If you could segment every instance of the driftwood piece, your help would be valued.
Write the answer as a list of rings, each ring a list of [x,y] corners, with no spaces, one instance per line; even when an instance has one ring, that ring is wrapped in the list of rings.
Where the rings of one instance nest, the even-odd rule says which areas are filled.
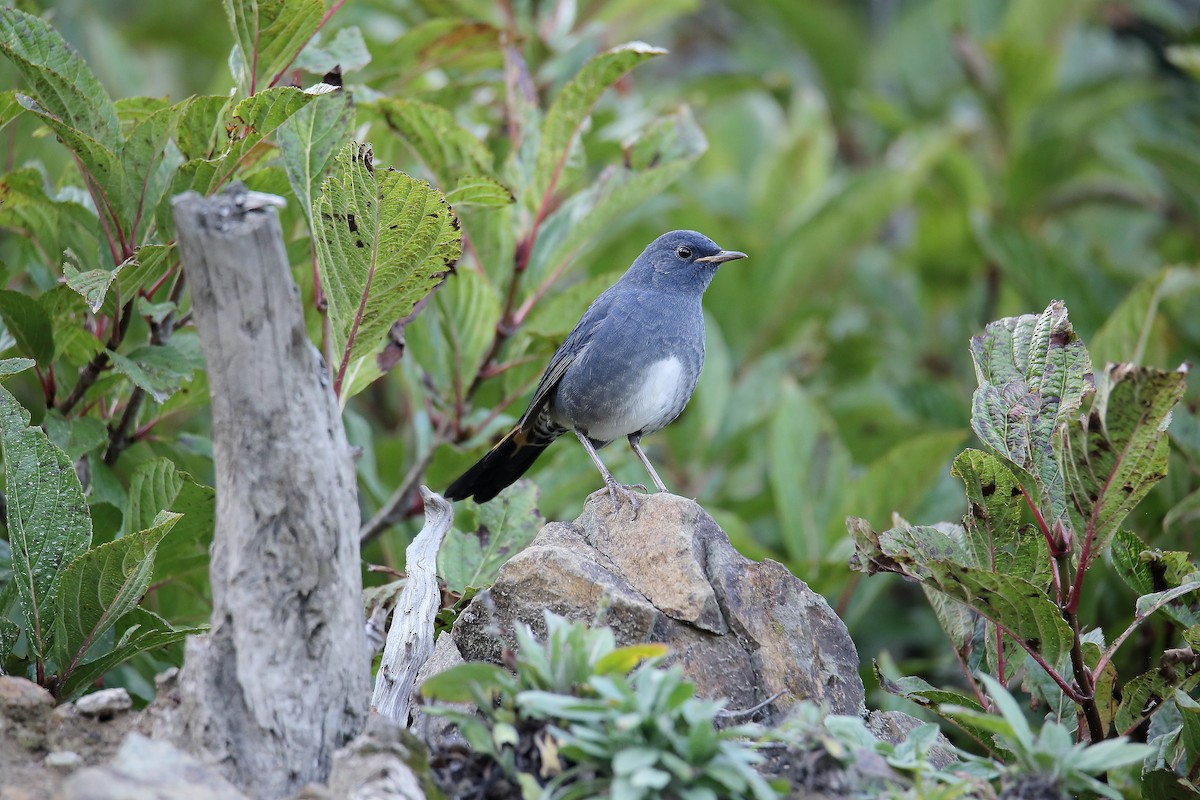
[[[306,783],[326,779],[334,752],[362,729],[367,711],[369,672],[362,612],[356,477],[352,457],[328,375],[306,333],[299,292],[291,274],[273,198],[236,186],[208,199],[191,192],[173,199],[177,237],[208,372],[217,496],[216,531],[210,570],[213,600],[212,632],[189,642],[180,681],[181,705],[160,733],[222,765],[228,777],[259,799],[290,796]]]
[[[407,728],[410,699],[417,674],[434,650],[434,620],[440,606],[441,596],[436,573],[436,557],[442,542],[453,522],[452,504],[423,485],[420,489],[424,504],[426,519],[424,526],[406,550],[407,581],[397,600],[371,702],[372,710]]]

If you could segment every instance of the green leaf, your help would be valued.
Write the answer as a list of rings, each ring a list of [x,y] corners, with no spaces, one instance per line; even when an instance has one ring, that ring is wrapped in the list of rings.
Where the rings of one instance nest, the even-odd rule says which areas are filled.
[[[1040,316],[1028,315],[1007,318],[988,324],[984,334],[971,339],[971,352],[979,384],[972,402],[972,427],[983,442],[1020,470],[1031,476],[1039,491],[1039,506],[1047,524],[1052,530],[1056,523],[1067,524],[1067,489],[1061,454],[1067,424],[1075,418],[1085,397],[1093,391],[1091,363],[1086,350],[1072,328],[1064,304],[1054,300]]]
[[[189,102],[185,101],[176,105],[159,107],[141,118],[133,125],[119,151],[119,156],[128,184],[127,189],[134,215],[131,227],[140,222],[146,211],[156,208],[179,162],[179,155],[168,158],[167,144],[177,130],[180,119]],[[136,244],[136,231],[130,230],[127,239]]]
[[[350,26],[339,30],[328,43],[323,43],[319,31],[300,53],[295,62],[294,67],[317,75],[324,75],[338,68],[343,75],[362,69],[371,62],[371,56],[358,26]]]
[[[71,700],[83,693],[108,671],[141,653],[158,651],[165,647],[181,642],[189,636],[203,633],[209,629],[207,625],[175,627],[157,615],[143,608],[134,608],[116,623],[116,644],[112,650],[92,660],[78,666],[63,685],[57,688],[56,697],[61,701]]]
[[[284,167],[293,190],[305,214],[311,233],[317,229],[315,213],[315,197],[337,151],[349,141],[354,118],[354,111],[350,93],[343,90],[322,95],[301,109],[279,128],[277,137]]]
[[[107,442],[109,434],[108,429],[104,422],[94,417],[86,417],[65,418],[56,410],[49,410],[43,420],[43,426],[54,445],[62,449],[73,462]]]
[[[1135,534],[1127,530],[1117,531],[1112,543],[1112,563],[1117,573],[1135,593],[1140,596],[1162,591],[1181,585],[1198,568],[1191,559],[1191,554],[1185,551],[1165,551],[1149,547]]]
[[[41,105],[68,126],[110,148],[114,148],[119,140],[119,124],[115,108],[108,94],[79,54],[49,25],[41,19],[13,8],[0,8],[0,50],[22,73]]]
[[[376,168],[370,146],[351,143],[338,152],[334,174],[324,182],[318,204],[320,223],[316,235],[320,277],[328,299],[334,353],[340,361],[336,383],[339,387],[350,363],[370,353],[383,342],[394,322],[412,313],[417,303],[440,283],[461,254],[461,236],[458,223],[441,194],[426,183],[389,168]]]
[[[196,369],[203,367],[203,361],[192,347],[184,347],[185,339],[173,337],[167,344],[141,346],[124,355],[109,350],[109,355],[117,372],[127,376],[134,384],[150,394],[156,402],[163,403],[178,389],[183,381],[190,379]]]
[[[492,170],[492,154],[481,141],[455,121],[453,114],[447,109],[424,101],[407,98],[393,98],[379,101],[374,105],[392,131],[398,134],[441,186],[447,186],[458,176],[465,174],[489,175]]]
[[[608,167],[584,189],[569,198],[546,218],[541,227],[528,266],[529,274],[537,278],[555,273],[572,260],[587,243],[612,230],[615,221],[659,194],[686,172],[707,149],[707,140],[687,107],[683,106],[673,114],[659,119],[648,127],[626,153],[627,166]]]
[[[406,327],[407,341],[414,358],[441,386],[450,383],[451,387],[443,390],[464,402],[466,394],[489,352],[502,313],[500,291],[485,276],[474,270],[458,270],[449,277],[433,299],[432,308],[425,310],[422,324]]]
[[[621,647],[600,658],[595,664],[593,672],[598,675],[625,675],[645,661],[660,659],[666,657],[669,652],[669,647],[664,644],[641,644]]]
[[[233,110],[229,128],[233,137],[226,148],[212,159],[198,158],[188,161],[180,167],[173,181],[170,197],[190,189],[205,195],[210,194],[233,177],[258,144],[320,95],[289,87],[281,87],[262,90],[238,103]]]
[[[1200,681],[1200,671],[1190,674],[1184,669],[1163,669],[1160,665],[1155,667],[1127,681],[1122,688],[1122,700],[1115,718],[1115,728],[1119,734],[1128,735],[1133,729],[1162,708],[1164,699],[1171,697],[1176,690],[1187,692],[1194,688]]]
[[[1156,324],[1161,327],[1158,310],[1163,299],[1195,295],[1200,287],[1200,272],[1182,267],[1166,267],[1138,284],[1108,317],[1090,341],[1088,347],[1094,363],[1125,362],[1139,364],[1159,361],[1159,358],[1147,358],[1147,348],[1160,337],[1156,334]]]
[[[134,197],[129,194],[129,182],[124,168],[111,146],[75,128],[69,123],[43,107],[34,99],[18,94],[17,99],[24,108],[40,118],[75,156],[89,181],[106,235],[113,243],[125,243],[132,224],[132,204]]]
[[[789,381],[784,386],[771,422],[768,443],[769,473],[776,512],[780,518],[783,543],[791,560],[814,569],[822,561],[825,550],[824,534],[845,488],[850,465],[849,455],[838,436],[835,424],[823,407],[805,391]]]
[[[1184,692],[1176,690],[1174,697],[1176,706],[1182,718],[1182,731],[1181,740],[1187,754],[1186,763],[1195,765],[1200,759],[1200,705]]]
[[[23,112],[23,108],[17,100],[15,90],[0,92],[0,130],[15,119]]]
[[[170,507],[182,488],[184,480],[171,460],[166,458],[159,458],[139,464],[130,478],[127,503],[124,513],[125,531],[140,531],[150,527],[160,512]]]
[[[282,73],[297,56],[319,28],[325,12],[325,0],[222,0],[237,48],[230,62],[236,65],[234,77],[249,96],[258,90],[272,85],[275,78]]]
[[[88,548],[92,537],[91,522],[80,483],[70,458],[51,443],[41,429],[29,426],[30,415],[5,388],[0,387],[0,445],[4,459],[8,533],[17,595],[25,617],[25,628],[33,654],[39,660],[45,657],[49,643],[52,605],[65,565]]]
[[[542,124],[534,174],[527,196],[535,203],[541,203],[547,192],[554,187],[580,130],[603,92],[636,66],[655,56],[665,54],[666,50],[639,42],[630,42],[610,49],[591,58],[557,95]]]
[[[461,73],[499,66],[501,62],[501,30],[478,20],[449,17],[434,17],[407,30],[390,45],[389,59],[376,65],[383,70],[384,80],[406,89],[426,75],[435,74],[443,70],[457,70]]]
[[[1141,786],[1145,800],[1192,800],[1200,797],[1200,789],[1184,777],[1169,769],[1157,769],[1143,773]]]
[[[150,288],[157,282],[177,263],[178,255],[175,244],[151,244],[139,246],[131,258],[122,263],[118,282],[121,297],[123,301],[136,295],[139,291]]]
[[[53,333],[49,317],[39,303],[31,297],[19,292],[8,290],[0,290],[0,315],[9,333],[15,340],[20,353],[33,359],[44,366],[49,366],[54,356]]]
[[[447,193],[446,200],[453,208],[464,206],[499,207],[514,203],[514,196],[510,190],[491,177],[482,175],[468,174],[459,177],[454,189]]]
[[[438,554],[438,571],[451,591],[462,592],[469,587],[484,587],[492,583],[502,565],[531,542],[545,522],[536,509],[538,494],[536,485],[527,481],[520,481],[516,486],[488,503],[477,506],[477,531],[465,533],[454,528],[449,532]]]
[[[63,571],[56,599],[54,645],[55,659],[61,671],[59,678],[65,680],[79,663],[83,661],[89,650],[119,619],[135,607],[150,584],[156,548],[178,520],[178,515],[166,513],[153,528],[128,535],[90,550],[71,561]]]
[[[901,520],[898,526],[877,535],[865,520],[851,517],[846,525],[857,548],[850,567],[869,574],[879,571],[889,571],[912,578],[972,608],[1005,631],[1029,651],[1038,653],[1052,666],[1056,666],[1064,655],[1069,652],[1072,635],[1056,604],[1049,599],[1044,589],[1017,575],[996,573],[968,565],[970,557],[964,545],[954,541],[936,528],[923,526],[911,526]]]
[[[33,359],[25,358],[8,358],[6,359],[0,359],[0,376],[6,376],[20,373],[33,367],[36,363]]]
[[[471,687],[480,687],[487,691],[496,691],[511,684],[513,680],[510,674],[500,666],[481,662],[468,662],[451,668],[435,675],[426,680],[420,688],[422,696],[449,703],[473,702],[475,696]]]
[[[916,506],[946,469],[954,453],[961,445],[965,437],[965,431],[953,430],[927,433],[903,441],[872,462],[862,474],[850,484],[840,505],[842,513],[835,513],[827,523],[826,541],[836,541],[844,533],[844,517],[851,512],[883,525],[894,512],[904,514]]]
[[[0,617],[0,667],[7,660],[18,640],[21,632],[20,626],[8,619]]]
[[[1125,518],[1167,471],[1169,444],[1166,431],[1172,409],[1179,403],[1186,387],[1186,371],[1167,371],[1122,364],[1110,364],[1100,376],[1091,410],[1085,424],[1074,430],[1070,476],[1071,496],[1086,532],[1087,561],[1093,559],[1107,548]]]
[[[67,286],[81,295],[93,313],[99,311],[112,284],[121,270],[128,262],[124,262],[111,270],[101,269],[81,270],[74,255],[69,250],[63,263],[63,270]]]

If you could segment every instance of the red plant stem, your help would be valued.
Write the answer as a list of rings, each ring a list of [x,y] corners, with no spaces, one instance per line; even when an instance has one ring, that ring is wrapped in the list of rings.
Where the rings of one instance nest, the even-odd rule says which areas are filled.
[[[360,299],[360,303],[352,324],[335,380],[334,387],[335,395],[340,397],[342,384],[356,337],[365,309],[376,265],[375,260],[377,251],[373,250],[372,261]]]

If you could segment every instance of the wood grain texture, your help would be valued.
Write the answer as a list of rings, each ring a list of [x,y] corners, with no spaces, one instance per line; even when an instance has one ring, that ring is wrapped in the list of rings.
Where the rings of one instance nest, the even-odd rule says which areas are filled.
[[[177,239],[208,370],[217,497],[216,531],[210,567],[214,608],[210,635],[189,641],[180,681],[181,703],[165,734],[221,763],[230,777],[252,795],[264,798],[292,796],[304,783],[326,779],[334,751],[358,733],[366,719],[370,668],[362,614],[356,478],[337,403],[318,352],[306,335],[298,288],[293,281],[277,216],[268,198],[236,185],[209,199],[190,193],[174,198]]]

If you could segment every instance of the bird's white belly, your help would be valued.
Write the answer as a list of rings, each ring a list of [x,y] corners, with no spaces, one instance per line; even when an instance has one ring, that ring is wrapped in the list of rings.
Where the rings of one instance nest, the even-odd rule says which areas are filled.
[[[686,393],[683,376],[684,366],[678,358],[670,357],[653,363],[649,366],[634,390],[608,418],[589,426],[587,431],[589,438],[600,441],[612,441],[643,430],[650,432],[661,429],[678,415],[685,398],[680,397]]]

